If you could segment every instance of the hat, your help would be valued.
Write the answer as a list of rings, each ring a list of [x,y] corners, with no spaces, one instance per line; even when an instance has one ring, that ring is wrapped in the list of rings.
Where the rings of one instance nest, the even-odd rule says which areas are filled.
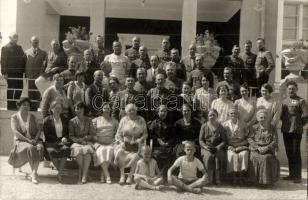
[[[17,106],[20,107],[20,105],[24,103],[25,102],[29,102],[27,103],[31,104],[31,99],[29,97],[23,96],[25,97],[21,97],[16,103]]]

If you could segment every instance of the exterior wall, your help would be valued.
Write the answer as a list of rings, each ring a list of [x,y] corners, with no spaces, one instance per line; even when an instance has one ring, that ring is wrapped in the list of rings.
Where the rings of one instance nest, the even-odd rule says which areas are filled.
[[[17,17],[16,21],[17,27],[16,32],[19,33],[19,44],[23,46],[24,51],[30,47],[30,43],[29,43],[31,36],[36,35],[40,38],[40,47],[45,50],[48,51],[50,47],[50,43],[52,39],[58,39],[59,27],[60,16],[55,14],[51,15],[46,13],[46,2],[39,0],[32,0],[31,3],[27,4],[22,1],[17,1]]]

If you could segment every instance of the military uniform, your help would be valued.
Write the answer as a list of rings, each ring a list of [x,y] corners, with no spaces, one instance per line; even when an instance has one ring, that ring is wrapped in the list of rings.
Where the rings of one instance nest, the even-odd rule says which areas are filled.
[[[270,52],[266,50],[262,50],[258,52],[256,59],[255,65],[257,84],[258,88],[260,89],[263,84],[268,82],[269,78],[269,75],[275,64],[272,56],[271,52]]]
[[[232,69],[233,79],[234,80],[238,80],[240,84],[243,84],[244,82],[244,62],[241,58],[237,57],[234,57],[231,55],[224,57],[224,67],[230,67]]]
[[[125,56],[127,56],[129,58],[130,62],[131,62],[139,58],[140,57],[139,52],[139,46],[138,48],[134,48],[132,47],[128,49],[125,51]]]
[[[256,86],[256,73],[255,68],[256,56],[257,58],[256,54],[250,52],[248,53],[244,53],[242,56],[242,58],[244,62],[245,71],[244,76],[244,81],[250,86]]]

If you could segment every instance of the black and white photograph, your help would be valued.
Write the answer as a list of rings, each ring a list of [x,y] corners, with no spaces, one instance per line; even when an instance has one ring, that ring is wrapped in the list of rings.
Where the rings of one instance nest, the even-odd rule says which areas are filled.
[[[308,85],[308,0],[0,0],[0,200],[172,200],[306,200],[308,191],[307,183]]]

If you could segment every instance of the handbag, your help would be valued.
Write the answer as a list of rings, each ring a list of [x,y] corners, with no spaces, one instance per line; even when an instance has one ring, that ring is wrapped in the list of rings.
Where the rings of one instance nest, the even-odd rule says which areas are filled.
[[[8,163],[14,167],[16,163],[17,157],[17,151],[16,153],[17,149],[17,144],[15,144],[13,151],[12,149],[9,155],[8,162]]]

